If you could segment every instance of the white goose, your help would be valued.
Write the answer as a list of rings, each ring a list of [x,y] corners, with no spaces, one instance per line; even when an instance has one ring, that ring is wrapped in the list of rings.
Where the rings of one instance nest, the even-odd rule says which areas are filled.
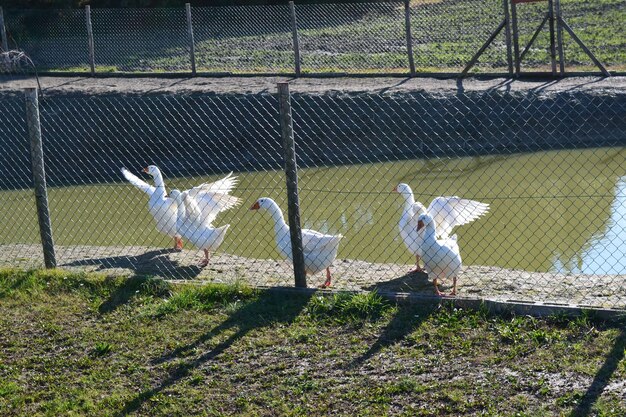
[[[398,192],[405,200],[403,212],[399,222],[400,235],[408,249],[416,257],[416,268],[409,272],[424,272],[420,266],[422,239],[422,233],[417,232],[417,219],[420,214],[429,213],[434,219],[436,226],[436,236],[445,239],[449,236],[453,228],[473,221],[488,212],[489,204],[457,197],[438,197],[433,200],[427,209],[421,202],[416,202],[410,186],[405,183],[401,183],[392,190]]]
[[[311,275],[326,269],[326,280],[321,287],[329,287],[331,284],[331,278],[330,267],[332,263],[336,258],[339,245],[342,235],[326,235],[313,230],[305,229],[301,229],[304,256],[305,270],[306,273]],[[264,210],[269,212],[274,221],[275,237],[277,246],[280,253],[286,259],[293,260],[289,228],[284,219],[283,214],[277,203],[270,198],[263,197],[257,200],[250,210]]]
[[[151,165],[142,171],[149,174],[154,178],[154,186],[150,185],[133,174],[123,167],[121,171],[125,178],[134,186],[149,196],[148,207],[156,222],[156,227],[159,232],[174,238],[174,248],[178,250],[182,249],[181,235],[176,231],[177,213],[177,205],[173,198],[168,197],[162,175],[158,167]],[[236,177],[232,177],[232,172],[224,178],[212,183],[204,183],[187,191],[198,201],[203,217],[209,219],[211,223],[220,212],[235,206],[240,203],[240,199],[229,194],[236,184]]]
[[[177,232],[199,249],[203,249],[205,257],[198,266],[203,267],[209,265],[209,253],[218,249],[224,239],[226,232],[230,225],[229,224],[216,228],[212,227],[212,218],[203,214],[195,198],[187,191],[181,192],[175,189],[170,192],[171,198],[177,203],[177,219],[176,224]]]
[[[436,238],[436,222],[430,214],[425,213],[417,216],[417,230],[423,233],[423,240],[421,249],[422,259],[429,275],[434,277],[433,282],[436,294],[440,296],[442,295],[438,287],[438,279],[453,279],[453,289],[450,295],[456,295],[457,287],[457,279],[462,267],[462,261],[456,235],[440,240]]]

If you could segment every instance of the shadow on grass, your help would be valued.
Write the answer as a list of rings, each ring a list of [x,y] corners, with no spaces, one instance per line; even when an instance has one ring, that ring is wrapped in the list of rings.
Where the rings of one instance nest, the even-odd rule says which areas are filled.
[[[291,323],[301,312],[308,303],[312,295],[298,295],[287,298],[282,294],[263,292],[258,298],[242,306],[220,325],[212,329],[191,343],[173,350],[154,360],[152,364],[159,364],[179,358],[189,351],[200,347],[225,331],[232,328],[237,328],[236,332],[225,340],[194,359],[187,360],[179,365],[168,369],[168,375],[155,387],[140,393],[126,404],[124,408],[115,416],[125,416],[135,412],[146,402],[164,390],[186,377],[195,369],[205,363],[214,359],[251,331],[257,329],[277,323]]]
[[[64,266],[97,266],[97,271],[109,269],[128,269],[139,275],[160,275],[167,274],[168,278],[175,279],[191,279],[196,278],[204,269],[196,265],[181,265],[178,261],[170,259],[167,255],[178,252],[173,249],[161,249],[149,251],[140,255],[132,256],[113,256],[107,257],[77,260],[63,265]]]
[[[619,365],[620,361],[624,360],[626,347],[626,328],[623,323],[619,334],[611,350],[607,355],[604,363],[598,371],[590,385],[575,409],[571,412],[570,417],[586,417],[592,415],[591,410],[593,406],[597,401],[607,386],[609,381]]]
[[[435,304],[417,307],[415,304],[407,303],[399,303],[397,313],[391,320],[373,345],[363,354],[349,363],[345,368],[350,369],[360,366],[378,353],[383,349],[401,341],[408,335],[421,326],[439,307]]]
[[[368,291],[389,292],[400,292],[425,293],[432,296],[434,293],[432,281],[430,281],[426,273],[414,272],[386,281],[378,282],[364,289]]]
[[[115,288],[110,294],[108,298],[99,306],[98,310],[100,314],[107,314],[113,312],[120,306],[126,304],[141,290],[144,294],[148,292],[155,296],[164,297],[170,294],[170,287],[164,280],[143,276],[133,276],[123,280],[121,284],[115,286]],[[106,279],[115,280],[115,277]]]

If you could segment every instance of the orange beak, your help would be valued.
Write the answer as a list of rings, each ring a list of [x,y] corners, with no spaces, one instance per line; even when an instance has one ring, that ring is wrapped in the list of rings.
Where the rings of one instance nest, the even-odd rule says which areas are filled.
[[[417,231],[418,231],[424,227],[424,224],[422,220],[419,220],[418,222]]]
[[[148,167],[144,168],[142,171],[145,173],[149,173],[148,168]]]
[[[393,192],[397,192],[398,190],[397,191],[397,186],[395,186],[392,190]]]
[[[256,210],[260,209],[260,205],[259,205],[258,201],[256,202],[251,206],[250,210]]]

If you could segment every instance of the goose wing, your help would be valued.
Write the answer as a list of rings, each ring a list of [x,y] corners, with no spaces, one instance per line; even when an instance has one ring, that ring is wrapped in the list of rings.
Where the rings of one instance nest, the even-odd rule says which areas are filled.
[[[208,183],[204,183],[200,185],[193,188],[192,190],[196,190],[206,192],[210,192],[222,194],[229,194],[233,190],[237,183],[237,178],[231,171],[227,176],[221,179],[214,182]]]
[[[428,207],[428,211],[435,221],[437,229],[437,235],[444,237],[448,236],[454,227],[472,222],[489,211],[489,204],[483,203],[477,201],[460,198],[456,196],[451,197],[438,197],[434,199]]]
[[[185,220],[192,224],[197,226],[206,225],[210,225],[211,222],[206,219],[203,215],[198,203],[194,197],[190,195],[188,191],[182,192],[182,198],[185,210]]]
[[[202,214],[204,221],[208,224],[212,223],[220,212],[234,207],[241,203],[241,199],[229,194],[237,183],[236,177],[232,177],[232,171],[228,176],[215,182],[202,184],[187,191],[190,197],[192,197]]]
[[[150,196],[155,192],[156,188],[150,185],[126,169],[127,168],[122,168],[121,171],[123,175],[126,179],[128,181],[137,188],[143,192]]]
[[[414,222],[416,227],[417,225],[417,218],[422,214],[428,213],[427,212],[427,208],[421,202],[417,201],[413,204],[412,209],[413,207],[413,213],[411,217],[411,222]]]
[[[306,251],[317,251],[322,250],[325,248],[331,248],[338,243],[343,236],[341,235],[327,235],[313,230],[307,229],[302,229],[302,237],[303,249]]]

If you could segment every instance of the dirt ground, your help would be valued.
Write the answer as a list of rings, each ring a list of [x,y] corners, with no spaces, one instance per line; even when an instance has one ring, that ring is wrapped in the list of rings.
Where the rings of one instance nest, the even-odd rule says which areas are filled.
[[[325,94],[340,93],[367,93],[384,94],[403,93],[419,91],[435,94],[458,94],[497,90],[507,92],[551,94],[561,92],[587,92],[591,94],[626,94],[626,77],[612,77],[608,78],[593,76],[564,78],[560,80],[544,79],[533,79],[513,80],[502,78],[483,78],[451,79],[388,77],[340,77],[318,78],[266,77],[225,77],[221,78],[189,77],[178,78],[130,77],[99,77],[40,77],[41,87],[45,95],[64,95],[71,94],[86,95],[109,94],[183,94],[204,93],[227,94],[251,94],[274,93],[278,82],[290,82],[290,91],[298,93]],[[5,77],[0,77],[0,94],[21,94],[22,89],[38,85],[34,77]]]
[[[221,253],[212,256],[210,265],[204,269],[197,266],[201,252],[193,250],[178,252],[168,249],[150,247],[56,246],[57,265],[62,268],[77,271],[90,271],[113,275],[130,275],[135,274],[159,276],[169,280],[197,280],[205,282],[226,283],[240,282],[259,287],[293,286],[293,274],[289,262],[266,259],[253,259]],[[562,305],[573,305],[587,307],[626,308],[626,275],[584,275],[529,272],[488,266],[469,266],[464,268],[458,283],[460,297],[487,299],[499,301],[534,302]],[[412,266],[386,263],[374,263],[350,259],[336,259],[332,268],[334,279],[332,288],[339,290],[375,290],[389,292],[412,293],[434,297],[433,286],[426,274],[406,274]],[[37,245],[2,245],[0,249],[0,267],[15,267],[30,268],[43,266],[43,257],[41,247]],[[324,280],[323,273],[308,277],[308,287],[318,287]],[[450,291],[452,282],[445,282],[440,288],[446,292]]]

